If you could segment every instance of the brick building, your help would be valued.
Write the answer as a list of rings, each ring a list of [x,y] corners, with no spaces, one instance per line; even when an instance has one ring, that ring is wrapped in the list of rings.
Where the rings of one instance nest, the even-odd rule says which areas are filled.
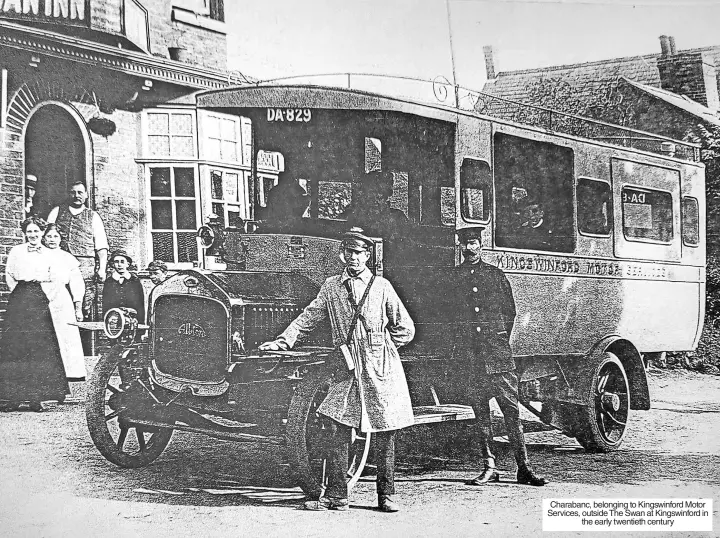
[[[161,258],[176,268],[190,266],[197,257],[195,232],[212,210],[229,220],[245,216],[243,205],[249,195],[250,159],[249,130],[243,119],[196,111],[193,92],[246,83],[244,76],[226,71],[227,47],[223,0],[6,0],[0,3],[0,220],[0,270],[3,274],[8,249],[22,240],[20,224],[24,216],[24,179],[28,173],[38,178],[35,206],[42,217],[64,200],[70,183],[80,179],[88,185],[89,205],[99,213],[105,222],[111,249],[123,247],[137,260],[137,265],[143,269],[151,258]],[[265,164],[270,173],[280,165],[269,155]],[[8,293],[2,278],[0,297]]]

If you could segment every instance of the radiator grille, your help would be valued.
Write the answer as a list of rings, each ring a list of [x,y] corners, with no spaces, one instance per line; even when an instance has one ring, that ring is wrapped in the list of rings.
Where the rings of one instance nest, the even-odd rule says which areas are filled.
[[[228,360],[228,316],[224,306],[216,301],[196,296],[176,296],[170,295],[158,298],[154,308],[153,355],[158,369],[165,374],[185,379],[200,381],[220,381],[224,378]]]

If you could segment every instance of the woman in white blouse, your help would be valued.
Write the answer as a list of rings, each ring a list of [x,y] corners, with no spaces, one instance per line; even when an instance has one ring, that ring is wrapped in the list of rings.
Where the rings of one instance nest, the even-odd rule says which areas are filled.
[[[70,253],[60,249],[61,237],[55,224],[47,224],[42,241],[48,249],[48,254],[51,258],[50,265],[50,282],[42,285],[49,300],[49,305],[65,371],[66,377],[72,381],[81,381],[85,379],[86,374],[83,350],[78,327],[70,324],[83,320],[82,303],[85,292],[85,284],[80,269],[79,261]]]
[[[13,247],[8,256],[6,266],[6,281],[11,293],[8,300],[0,361],[0,411],[18,410],[23,402],[28,402],[30,411],[44,411],[42,401],[53,400],[63,401],[69,392],[58,343],[51,316],[48,297],[43,287],[50,286],[51,263],[52,257],[41,243],[44,221],[35,217],[30,217],[21,223],[26,242]]]

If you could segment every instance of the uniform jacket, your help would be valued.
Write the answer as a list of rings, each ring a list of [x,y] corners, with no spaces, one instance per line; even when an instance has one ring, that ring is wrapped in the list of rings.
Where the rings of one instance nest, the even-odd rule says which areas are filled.
[[[411,341],[415,332],[414,323],[389,281],[380,277],[376,277],[361,311],[365,324],[360,319],[355,327],[351,347],[352,354],[358,358],[361,365],[361,380],[365,405],[369,421],[366,431],[383,431],[399,429],[414,424],[414,419],[407,382],[397,349]],[[293,346],[298,338],[308,333],[329,316],[334,344],[337,348],[346,341],[354,311],[349,299],[345,281],[352,279],[345,270],[341,275],[331,277],[324,282],[317,296],[277,339],[289,346]],[[360,394],[355,377],[349,373],[335,381],[329,390],[328,395],[319,408],[319,412],[345,425],[359,427],[361,415]],[[354,279],[355,297],[358,302],[372,274],[367,269]]]
[[[487,374],[491,374],[515,370],[515,365],[510,346],[510,336],[513,328],[516,312],[515,304],[510,284],[503,272],[495,266],[479,261],[476,265],[465,261],[456,269],[458,277],[453,298],[456,328],[455,335],[455,351],[459,358],[469,360],[483,368]]]
[[[102,297],[103,315],[112,308],[121,307],[134,308],[137,312],[138,323],[145,324],[145,303],[143,287],[137,276],[131,275],[130,279],[125,279],[122,284],[113,278],[107,278],[105,282]]]

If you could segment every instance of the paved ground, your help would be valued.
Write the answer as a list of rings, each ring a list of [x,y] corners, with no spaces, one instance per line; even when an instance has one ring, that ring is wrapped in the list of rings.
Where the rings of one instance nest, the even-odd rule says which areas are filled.
[[[435,459],[435,468],[402,465],[397,489],[405,510],[397,514],[383,514],[374,510],[373,482],[364,479],[354,491],[351,512],[310,513],[296,509],[299,502],[280,449],[232,443],[186,433],[177,433],[167,451],[151,467],[135,470],[119,469],[102,458],[88,436],[82,404],[67,404],[41,414],[18,412],[0,415],[0,535],[12,537],[155,536],[191,537],[212,536],[420,536],[459,537],[487,535],[520,537],[549,535],[541,527],[542,498],[717,497],[720,490],[720,437],[717,433],[720,415],[720,378],[687,372],[653,370],[650,374],[653,410],[635,413],[622,451],[605,455],[586,454],[575,441],[552,431],[527,435],[534,466],[553,481],[545,488],[522,487],[512,482],[513,468],[503,442],[499,462],[505,481],[483,489],[466,486],[462,482],[477,470],[470,464]],[[715,508],[715,534],[720,534],[720,521]],[[584,537],[608,533],[578,533]]]

